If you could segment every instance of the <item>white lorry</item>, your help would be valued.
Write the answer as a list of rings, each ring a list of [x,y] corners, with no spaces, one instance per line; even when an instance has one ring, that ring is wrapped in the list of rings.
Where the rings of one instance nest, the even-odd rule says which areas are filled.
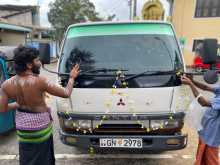
[[[63,143],[83,149],[91,148],[97,150],[122,150],[155,151],[176,150],[184,148],[187,144],[187,135],[182,133],[184,122],[185,111],[190,101],[185,86],[181,84],[180,77],[180,73],[185,71],[184,61],[182,55],[174,30],[171,24],[163,22],[102,22],[100,23],[85,23],[72,25],[68,29],[61,49],[58,67],[58,72],[63,73],[69,73],[73,65],[79,63],[82,71],[76,80],[76,84],[71,97],[66,99],[58,98],[57,103],[58,114],[60,125],[60,136]],[[68,74],[60,74],[58,78],[60,85],[65,86],[68,81]]]

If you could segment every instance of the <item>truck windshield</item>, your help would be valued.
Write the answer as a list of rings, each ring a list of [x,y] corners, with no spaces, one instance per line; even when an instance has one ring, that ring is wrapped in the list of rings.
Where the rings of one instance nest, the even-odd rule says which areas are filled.
[[[69,73],[72,67],[75,63],[79,63],[82,71],[93,70],[100,68],[115,69],[125,69],[127,74],[135,74],[140,73],[146,71],[170,71],[183,66],[178,47],[176,40],[173,34],[160,33],[158,28],[159,33],[144,33],[140,32],[140,30],[147,31],[143,28],[136,32],[129,34],[130,33],[125,33],[126,29],[119,29],[121,33],[115,34],[87,35],[78,35],[78,37],[76,32],[71,36],[66,39],[63,49],[63,54],[61,58],[59,68],[59,72],[65,73]],[[157,28],[157,26],[151,28],[151,29]]]

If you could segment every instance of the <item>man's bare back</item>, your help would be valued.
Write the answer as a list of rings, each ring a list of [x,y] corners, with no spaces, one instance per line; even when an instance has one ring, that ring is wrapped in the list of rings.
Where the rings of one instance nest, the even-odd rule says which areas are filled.
[[[15,64],[15,69],[17,74],[11,78],[7,80],[1,85],[0,92],[0,112],[4,112],[10,109],[14,109],[18,108],[25,109],[32,112],[45,112],[49,109],[46,104],[45,99],[45,94],[48,93],[55,96],[66,98],[70,96],[72,92],[74,83],[74,79],[78,76],[79,72],[79,66],[77,65],[74,66],[70,73],[68,84],[65,88],[57,85],[48,81],[47,78],[40,76],[41,62],[39,56],[39,52],[35,49],[23,47],[15,49],[15,58],[14,56]],[[8,104],[9,99],[12,99],[16,101],[16,103]]]
[[[33,112],[45,112],[49,109],[45,101],[45,97],[46,93],[48,93],[55,96],[66,98],[70,96],[71,94],[74,82],[74,78],[78,75],[79,71],[79,67],[78,65],[73,68],[73,69],[70,74],[70,78],[66,88],[64,88],[48,81],[46,78],[38,75],[34,75],[34,74],[30,72],[26,72],[22,75],[17,75],[5,81],[2,85],[2,95],[8,98],[16,100],[17,103],[19,107],[25,109],[29,110]]]
[[[53,144],[52,125],[52,120],[50,113],[47,113],[48,109],[45,99],[45,94],[48,93],[55,96],[66,98],[70,96],[73,90],[74,80],[79,73],[79,66],[77,65],[74,66],[69,75],[69,79],[68,83],[66,87],[62,87],[48,81],[47,78],[40,76],[41,62],[39,56],[39,51],[34,48],[24,47],[22,46],[15,49],[14,64],[16,75],[3,83],[0,89],[0,112],[5,112],[9,110],[17,110],[15,114],[15,121],[17,132],[19,144],[19,161],[21,165],[34,164],[47,164],[54,165],[55,161]],[[14,103],[9,103],[10,99],[17,101]],[[26,113],[27,112],[38,112],[40,113]]]
[[[44,83],[43,82],[43,78],[37,76],[29,75],[27,76],[15,76],[5,82],[2,86],[3,89],[5,93],[6,92],[9,97],[15,100],[16,100],[19,105],[20,108],[22,108],[30,110],[34,112],[44,112],[48,109],[45,102],[45,93],[43,90]]]

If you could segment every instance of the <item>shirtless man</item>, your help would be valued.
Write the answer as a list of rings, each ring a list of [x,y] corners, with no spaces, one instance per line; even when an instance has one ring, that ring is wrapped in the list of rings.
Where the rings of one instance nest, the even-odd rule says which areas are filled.
[[[3,83],[1,87],[0,94],[0,112],[4,112],[10,109],[16,109],[16,125],[17,133],[19,141],[19,147],[20,165],[54,165],[55,163],[53,146],[52,125],[52,120],[50,110],[45,101],[45,94],[46,92],[52,95],[67,98],[71,95],[73,88],[74,83],[74,79],[78,76],[79,72],[79,65],[74,66],[70,73],[70,77],[67,86],[64,88],[49,82],[46,78],[39,75],[40,71],[41,63],[39,57],[39,53],[36,49],[32,48],[23,47],[19,47],[15,50],[15,54],[14,58],[15,62],[15,67],[16,75],[11,78]],[[17,101],[16,102],[8,105],[9,98]]]

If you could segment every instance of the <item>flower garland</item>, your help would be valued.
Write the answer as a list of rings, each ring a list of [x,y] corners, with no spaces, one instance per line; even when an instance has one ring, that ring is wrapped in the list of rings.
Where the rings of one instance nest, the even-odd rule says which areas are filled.
[[[130,98],[126,93],[118,92],[117,89],[120,88],[128,88],[128,84],[129,83],[125,82],[125,77],[123,73],[120,70],[116,72],[116,78],[114,83],[112,87],[113,87],[111,91],[111,96],[114,97],[116,96],[114,95],[119,95],[125,97],[128,103],[128,109],[130,113],[131,113],[133,117],[136,117],[137,115],[135,112],[135,106],[134,108],[135,101],[131,99]],[[189,98],[187,101],[188,92],[185,87],[180,87],[180,93],[181,93],[178,99],[177,98],[177,103],[175,106],[176,109],[179,109],[181,103],[184,107],[187,107],[189,104]],[[108,119],[107,116],[112,110],[113,108],[113,98],[111,98],[105,102],[106,112],[105,110],[105,115],[103,115],[100,121],[100,123],[95,126],[97,129],[102,125],[104,121]],[[155,126],[151,128],[150,123],[148,127],[146,127],[145,128],[144,123],[137,119],[136,122],[137,124],[141,125],[141,128],[145,130],[146,133],[160,129],[162,129],[170,122],[166,121],[165,123],[160,123],[159,126]],[[87,134],[87,130],[82,130],[79,123],[77,128],[76,131],[81,131],[85,134]],[[90,145],[88,150],[91,155],[94,154],[94,148],[91,146]],[[71,116],[68,114],[70,113],[66,111],[65,114],[70,118],[67,120],[72,120]],[[169,117],[169,120],[174,120],[172,113],[171,113]],[[77,124],[73,122],[73,126],[75,127],[78,125]],[[89,132],[92,133],[92,129],[90,127]]]

